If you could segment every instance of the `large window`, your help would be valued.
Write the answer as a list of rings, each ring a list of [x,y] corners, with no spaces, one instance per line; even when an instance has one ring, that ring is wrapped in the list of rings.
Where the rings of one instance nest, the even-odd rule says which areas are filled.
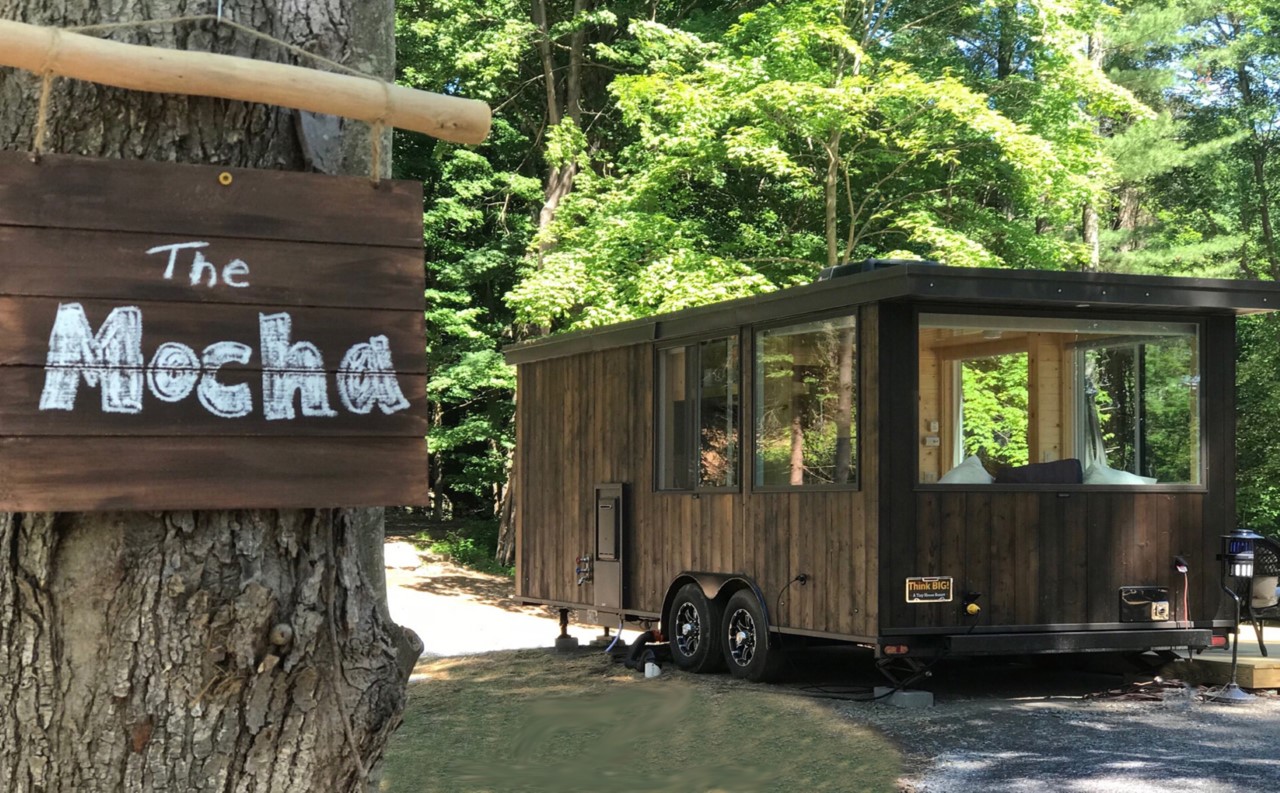
[[[724,337],[682,346],[661,349],[658,354],[659,488],[667,490],[692,490],[736,487],[738,483],[740,406],[738,346],[737,337]]]
[[[755,338],[755,436],[754,485],[766,487],[790,487],[855,484],[857,480],[857,402],[855,398],[857,340],[855,315],[758,331]]]
[[[1201,482],[1198,326],[1192,323],[936,314],[921,314],[919,331],[920,481],[971,484],[983,481],[982,468],[999,482],[1001,472],[1049,463],[1059,464],[1049,476],[1060,477],[1078,460],[1081,483],[1106,485],[1195,484]],[[1040,481],[1023,470],[1005,482]],[[969,465],[961,477],[947,475],[967,460]]]

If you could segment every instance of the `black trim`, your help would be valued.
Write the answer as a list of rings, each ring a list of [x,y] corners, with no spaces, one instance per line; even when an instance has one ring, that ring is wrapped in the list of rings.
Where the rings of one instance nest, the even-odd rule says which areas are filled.
[[[1202,630],[1231,627],[1234,623],[1229,620],[1194,620],[1190,627],[1175,621],[1164,623],[1162,627],[1152,627],[1160,623],[1065,623],[1030,625],[978,625],[963,629],[957,627],[889,628],[884,631],[885,635],[900,636],[943,636],[963,632],[973,635],[984,635],[1013,633],[1024,634],[1086,632],[1126,632],[1145,631]]]
[[[1174,629],[1166,630],[1058,632],[1046,633],[959,634],[946,637],[945,646],[949,653],[957,655],[986,655],[1033,654],[1067,652],[1144,651],[1153,649],[1202,648],[1210,646],[1213,631],[1206,629]]]
[[[880,626],[891,618],[892,606],[902,595],[896,588],[901,584],[886,573],[911,568],[916,560],[917,542],[917,499],[913,491],[918,465],[918,451],[915,442],[902,443],[902,439],[919,437],[915,427],[919,396],[918,391],[919,372],[916,312],[911,304],[885,303],[879,307],[878,347],[879,481],[879,525],[872,530],[878,531]]]
[[[788,318],[898,298],[915,298],[928,302],[981,303],[1068,310],[1084,303],[1090,309],[1129,308],[1235,314],[1280,310],[1280,283],[1274,282],[1023,270],[955,268],[918,264],[903,265],[603,327],[560,334],[507,347],[505,353],[508,364],[516,364],[689,335],[707,335],[733,327],[780,321]]]

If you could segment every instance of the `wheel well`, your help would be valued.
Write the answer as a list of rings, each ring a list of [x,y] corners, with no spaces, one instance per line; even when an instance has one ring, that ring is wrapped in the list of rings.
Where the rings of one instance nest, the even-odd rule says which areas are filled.
[[[680,588],[689,583],[697,584],[709,600],[717,601],[722,607],[735,592],[745,589],[750,590],[759,602],[766,621],[765,629],[768,630],[771,623],[770,612],[767,602],[757,584],[749,577],[744,575],[693,571],[686,571],[676,576],[669,585],[665,593],[660,620],[660,625],[664,635],[669,634],[668,615],[676,593]]]

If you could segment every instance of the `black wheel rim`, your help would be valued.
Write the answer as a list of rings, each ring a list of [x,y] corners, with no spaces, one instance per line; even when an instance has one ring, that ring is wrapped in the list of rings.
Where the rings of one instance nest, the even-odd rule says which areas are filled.
[[[740,608],[733,612],[728,623],[728,644],[731,658],[738,667],[747,667],[755,656],[757,637],[757,629],[753,618],[748,610]]]
[[[696,608],[692,603],[684,602],[678,607],[675,617],[675,638],[677,646],[682,655],[689,657],[695,655],[700,645],[701,631],[700,617]]]

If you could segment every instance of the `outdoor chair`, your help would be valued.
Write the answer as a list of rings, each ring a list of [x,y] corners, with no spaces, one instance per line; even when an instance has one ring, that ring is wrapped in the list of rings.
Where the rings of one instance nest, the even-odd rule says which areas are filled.
[[[1259,538],[1254,545],[1254,571],[1249,592],[1244,594],[1245,618],[1254,625],[1261,654],[1267,658],[1268,652],[1264,642],[1262,624],[1269,621],[1280,621],[1280,599],[1276,588],[1280,582],[1280,543],[1267,538]]]

